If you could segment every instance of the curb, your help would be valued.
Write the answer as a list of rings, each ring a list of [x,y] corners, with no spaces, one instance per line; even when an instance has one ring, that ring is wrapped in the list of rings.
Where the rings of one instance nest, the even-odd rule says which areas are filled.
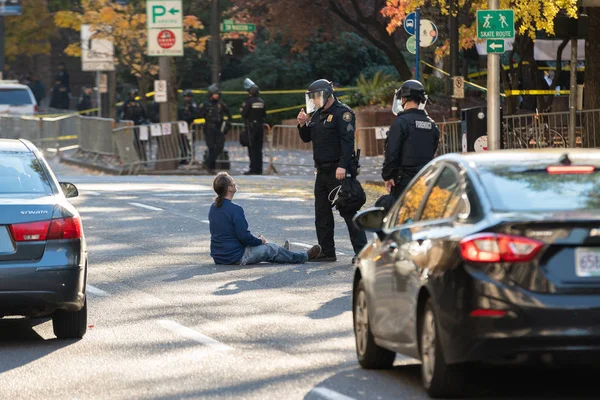
[[[95,170],[109,174],[114,175],[122,175],[122,170],[105,166],[98,165],[96,164],[92,164],[82,161],[64,157],[59,158],[60,163],[64,163],[65,164],[78,166],[84,168]]]

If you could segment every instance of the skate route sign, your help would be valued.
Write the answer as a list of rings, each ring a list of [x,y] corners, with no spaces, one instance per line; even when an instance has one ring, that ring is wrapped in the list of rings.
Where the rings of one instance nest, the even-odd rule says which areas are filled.
[[[514,18],[514,10],[477,10],[477,39],[512,39],[515,37]]]

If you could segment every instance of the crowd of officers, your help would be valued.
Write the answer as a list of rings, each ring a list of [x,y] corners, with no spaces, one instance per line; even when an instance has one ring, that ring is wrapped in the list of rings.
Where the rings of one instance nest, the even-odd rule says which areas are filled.
[[[306,109],[302,109],[297,117],[299,135],[303,142],[312,142],[314,163],[317,172],[314,189],[315,201],[315,220],[318,242],[322,249],[321,255],[313,261],[337,261],[334,239],[334,220],[331,194],[348,175],[355,146],[356,121],[352,109],[337,99],[332,82],[321,79],[312,83],[306,93]],[[382,198],[381,206],[389,208],[402,193],[412,179],[435,155],[438,145],[440,133],[436,125],[426,112],[427,95],[422,84],[414,80],[407,80],[395,93],[392,109],[396,117],[387,135],[385,147],[385,158],[382,168],[382,177],[389,195]],[[191,90],[183,93],[184,103],[180,106],[178,118],[191,124],[196,118],[203,118],[207,153],[203,166],[210,173],[214,173],[217,159],[223,150],[231,116],[229,108],[222,102],[220,89],[215,85],[208,88],[208,97],[201,105],[195,102]],[[244,83],[249,95],[241,109],[244,122],[250,161],[250,167],[245,175],[260,175],[263,171],[262,152],[266,111],[265,102],[259,97],[260,91],[258,86],[248,79]],[[133,90],[122,108],[123,119],[132,120],[137,126],[147,120],[145,111],[139,99],[137,90]],[[346,213],[342,210],[340,214],[345,221],[355,253],[359,252],[367,243],[365,233],[357,228],[353,221],[356,211]],[[190,158],[189,142],[183,138],[179,148],[184,162]],[[151,122],[158,122],[158,105],[153,103]],[[145,150],[138,145],[136,149],[142,159],[146,159]]]

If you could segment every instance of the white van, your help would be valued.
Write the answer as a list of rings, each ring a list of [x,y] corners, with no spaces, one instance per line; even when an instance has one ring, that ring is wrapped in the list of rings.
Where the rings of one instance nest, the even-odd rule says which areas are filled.
[[[17,83],[19,81],[0,81],[0,114],[6,113],[10,114],[27,115],[31,115],[38,111],[38,107],[37,102],[30,88],[26,85]]]

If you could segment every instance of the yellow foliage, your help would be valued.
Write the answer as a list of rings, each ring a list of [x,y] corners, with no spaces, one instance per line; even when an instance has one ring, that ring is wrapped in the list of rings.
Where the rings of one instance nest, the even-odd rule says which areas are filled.
[[[110,0],[82,0],[83,13],[68,11],[61,11],[55,14],[54,21],[57,27],[79,31],[81,24],[90,24],[95,32],[95,37],[112,39],[115,47],[115,58],[116,62],[129,68],[132,74],[139,77],[156,75],[159,67],[153,63],[157,61],[146,56],[147,48],[146,14],[137,12],[133,5],[123,6],[114,3]],[[203,28],[201,21],[196,16],[188,15],[183,17],[184,29],[184,47],[195,51],[200,55],[205,51],[207,38],[198,36],[197,31]],[[81,56],[80,43],[72,43],[63,51],[70,56]]]
[[[14,60],[17,56],[22,55],[49,54],[51,51],[50,39],[56,32],[56,26],[44,3],[36,0],[22,0],[23,12],[22,16],[10,16],[5,18],[5,55],[9,61]]]
[[[561,9],[574,19],[577,15],[577,6],[578,0],[500,0],[500,9],[513,9],[515,13],[515,23],[518,34],[527,35],[534,39],[536,31],[544,31],[550,35],[554,34],[554,19]],[[418,6],[422,6],[423,0],[388,0],[386,6],[381,10],[382,14],[389,19],[387,30],[391,34],[400,27],[407,14],[415,10]],[[474,27],[470,27],[461,32],[461,43],[462,47],[471,45],[474,34]],[[471,12],[481,9],[487,9],[488,0],[476,0],[469,3]],[[432,0],[430,5],[439,7],[444,14],[448,14],[448,0]],[[445,48],[436,53],[442,56],[445,52]],[[462,0],[458,3],[462,6],[466,3]]]

